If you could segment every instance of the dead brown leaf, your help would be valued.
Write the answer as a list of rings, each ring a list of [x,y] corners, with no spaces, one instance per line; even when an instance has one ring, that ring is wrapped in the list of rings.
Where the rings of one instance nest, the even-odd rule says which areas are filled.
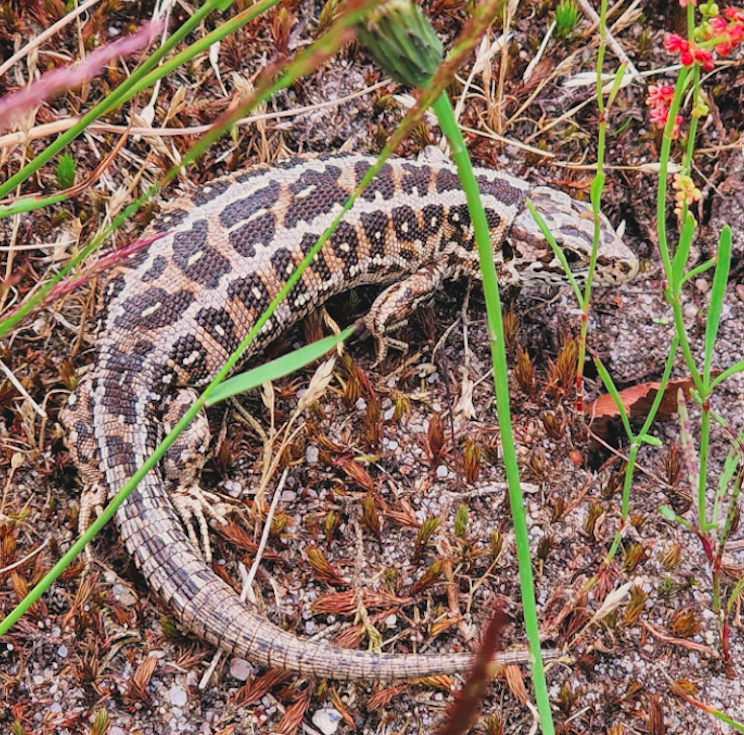
[[[656,397],[660,384],[656,382],[646,382],[623,390],[619,392],[623,407],[631,421],[645,419]],[[610,441],[615,421],[620,419],[620,413],[611,394],[604,394],[586,407],[585,412],[592,422],[592,431],[605,441]],[[687,378],[670,381],[666,385],[660,405],[655,417],[656,421],[664,422],[672,419],[677,409],[677,395],[679,390],[683,390],[685,395],[689,397],[689,391],[694,385],[692,378]]]

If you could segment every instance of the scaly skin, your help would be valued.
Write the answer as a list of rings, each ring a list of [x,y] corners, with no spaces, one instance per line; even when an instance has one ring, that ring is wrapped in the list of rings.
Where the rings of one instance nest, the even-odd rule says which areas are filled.
[[[61,413],[70,449],[86,484],[99,487],[111,499],[163,438],[164,428],[188,404],[178,387],[205,385],[218,371],[325,228],[373,161],[353,154],[313,159],[301,159],[220,179],[173,203],[145,234],[168,233],[111,275],[105,288],[96,362]],[[479,275],[478,258],[464,196],[453,166],[442,162],[396,160],[387,164],[262,331],[250,351],[255,352],[330,297],[361,284],[389,284],[374,304],[365,322],[384,350],[386,327],[398,321],[448,279]],[[332,679],[406,679],[467,670],[470,653],[411,655],[346,650],[298,639],[255,614],[211,569],[189,540],[165,488],[168,483],[186,487],[195,483],[196,468],[208,440],[208,426],[202,417],[173,446],[161,468],[148,474],[118,511],[116,519],[123,540],[153,590],[171,607],[186,628],[227,651],[266,666]],[[485,169],[476,170],[491,230],[495,263],[502,283],[563,284],[564,273],[525,207],[527,194],[543,214],[579,277],[587,269],[593,228],[589,208],[562,193]],[[597,282],[616,283],[632,277],[638,262],[603,218]],[[526,651],[500,653],[501,664],[527,662]]]

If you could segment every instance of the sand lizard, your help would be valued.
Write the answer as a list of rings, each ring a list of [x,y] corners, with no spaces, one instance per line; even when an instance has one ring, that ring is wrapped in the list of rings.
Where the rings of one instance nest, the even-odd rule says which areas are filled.
[[[308,159],[296,159],[219,178],[170,204],[144,234],[166,234],[111,274],[104,289],[96,359],[61,413],[71,452],[84,481],[112,497],[143,462],[196,395],[192,386],[203,386],[213,377],[338,211],[373,161],[366,156],[348,154]],[[361,284],[387,284],[364,320],[384,351],[386,344],[401,345],[385,335],[388,328],[449,279],[479,275],[478,256],[465,198],[453,165],[441,161],[395,159],[386,164],[253,343],[252,354],[332,296]],[[122,539],[152,588],[176,613],[183,626],[227,651],[263,665],[334,679],[400,679],[466,670],[472,655],[466,652],[417,655],[346,650],[297,638],[256,614],[215,574],[187,536],[167,490],[194,485],[209,439],[208,421],[202,416],[179,438],[158,470],[150,472],[117,513],[116,520]],[[566,283],[564,272],[524,204],[528,194],[547,222],[578,278],[587,270],[594,226],[589,208],[561,192],[491,170],[475,170],[492,235],[493,254],[500,282],[530,285]],[[639,264],[603,216],[596,281],[615,284],[634,276]],[[501,653],[501,662],[524,662],[526,652]]]

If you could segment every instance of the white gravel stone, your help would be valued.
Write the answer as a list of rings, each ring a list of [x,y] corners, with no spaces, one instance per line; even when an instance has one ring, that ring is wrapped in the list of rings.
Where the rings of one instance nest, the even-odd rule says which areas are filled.
[[[319,455],[319,451],[317,446],[309,445],[306,449],[306,459],[309,464],[317,464]]]
[[[312,720],[312,724],[320,730],[323,735],[333,735],[337,730],[342,718],[339,712],[332,708],[326,708],[316,711],[313,715]]]
[[[184,707],[188,700],[188,695],[185,689],[177,685],[173,685],[170,689],[168,694],[171,704],[177,707]]]
[[[242,681],[246,681],[251,675],[253,670],[251,664],[244,659],[236,657],[231,659],[230,666],[230,675],[235,679]]]

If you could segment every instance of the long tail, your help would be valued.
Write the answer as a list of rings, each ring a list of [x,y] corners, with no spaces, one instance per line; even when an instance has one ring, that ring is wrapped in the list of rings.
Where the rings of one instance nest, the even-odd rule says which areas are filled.
[[[195,551],[166,492],[161,471],[149,473],[118,511],[116,521],[125,544],[153,590],[173,609],[185,627],[228,652],[268,667],[274,667],[304,675],[344,680],[379,680],[412,679],[428,675],[467,671],[472,658],[471,653],[433,654],[381,654],[346,649],[300,639],[255,614]],[[139,372],[126,371],[127,379],[121,379],[122,373],[112,369],[116,360],[106,360],[108,378],[94,381],[94,433],[102,461],[109,497],[113,496],[154,448],[161,436],[155,408],[158,398],[148,386],[158,385],[146,369]],[[527,662],[528,656],[524,650],[499,654],[497,661],[502,664]]]

